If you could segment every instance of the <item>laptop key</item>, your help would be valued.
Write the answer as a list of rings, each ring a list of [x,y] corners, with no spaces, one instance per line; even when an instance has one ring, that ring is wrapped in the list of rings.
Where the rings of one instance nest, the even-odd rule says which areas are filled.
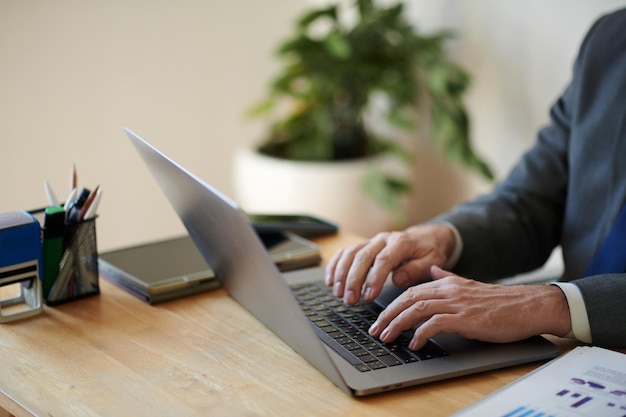
[[[335,331],[331,331],[327,332],[328,335],[334,339],[338,339],[342,337],[343,337],[343,333],[338,330],[333,330]]]
[[[418,356],[423,360],[437,358],[449,355],[446,351],[430,340],[423,348],[413,353]]]
[[[404,363],[397,359],[393,356],[389,354],[383,356],[380,356],[378,359],[384,363],[386,365],[390,367],[393,366],[402,365],[400,364]]]
[[[374,356],[368,353],[364,354],[366,355],[359,356],[359,359],[365,363],[369,363],[378,362],[378,359]]]
[[[362,349],[361,346],[356,343],[351,341],[352,342],[350,342],[343,344],[342,345],[347,349],[351,351],[354,351],[358,349]]]
[[[354,367],[361,372],[366,372],[371,370],[371,368],[365,364],[359,364]]]
[[[376,370],[385,368],[387,367],[383,362],[379,361],[377,361],[373,362],[367,363],[367,367],[368,365],[372,370]]]
[[[377,349],[371,350],[370,349],[370,353],[377,357],[380,357],[389,355],[389,352],[384,349],[380,348]]]
[[[369,355],[369,352],[361,347],[359,347],[359,348],[351,350],[351,353],[356,356],[361,358],[365,356],[365,355]],[[363,360],[362,358],[361,360]]]
[[[401,349],[399,349],[394,351],[393,350],[393,354],[405,363],[408,363],[417,362],[418,360],[415,356],[411,354],[411,353]]]

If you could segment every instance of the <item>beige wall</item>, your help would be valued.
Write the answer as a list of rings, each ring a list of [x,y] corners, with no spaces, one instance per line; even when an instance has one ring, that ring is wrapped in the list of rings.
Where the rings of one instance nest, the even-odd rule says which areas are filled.
[[[265,82],[277,67],[270,54],[277,41],[287,33],[292,20],[311,0],[183,0],[114,0],[95,2],[76,0],[43,1],[1,0],[0,11],[0,212],[45,205],[42,183],[48,179],[61,199],[67,195],[69,173],[73,163],[77,165],[80,185],[90,187],[100,184],[104,192],[98,224],[100,250],[183,233],[183,229],[122,132],[126,125],[154,143],[199,176],[232,196],[231,159],[234,148],[259,136],[262,126],[244,121],[243,111],[263,94]],[[408,2],[411,19],[424,29],[452,28],[459,36],[451,49],[473,74],[474,83],[469,99],[476,143],[502,176],[534,138],[534,132],[546,119],[548,107],[567,82],[574,55],[584,33],[599,14],[626,3],[606,0],[503,0],[416,0]]]
[[[76,163],[80,186],[95,187],[98,183],[104,191],[98,223],[99,247],[103,249],[180,233],[184,231],[121,129],[127,126],[149,139],[197,174],[230,193],[230,160],[233,147],[257,135],[261,126],[244,121],[243,111],[261,97],[267,79],[276,67],[270,55],[278,39],[284,36],[292,19],[303,7],[303,0],[223,0],[122,0],[90,1],[76,0],[40,1],[2,0],[0,6],[0,213],[22,208],[27,209],[45,205],[42,182],[48,179],[59,197],[67,197],[70,168]]]

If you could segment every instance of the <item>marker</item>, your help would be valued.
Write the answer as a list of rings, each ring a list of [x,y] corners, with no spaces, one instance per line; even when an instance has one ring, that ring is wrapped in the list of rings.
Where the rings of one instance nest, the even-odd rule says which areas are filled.
[[[64,236],[65,212],[61,206],[55,205],[45,209],[45,214],[42,245],[43,265],[42,292],[43,297],[47,299],[48,294],[56,279],[59,273],[61,259],[63,254]]]

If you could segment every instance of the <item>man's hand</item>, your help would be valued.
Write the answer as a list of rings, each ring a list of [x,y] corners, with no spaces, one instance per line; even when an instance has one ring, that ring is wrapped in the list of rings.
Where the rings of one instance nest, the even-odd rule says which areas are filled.
[[[411,287],[389,305],[372,325],[369,333],[385,342],[391,342],[403,332],[421,323],[415,332],[409,347],[414,350],[420,349],[429,339],[441,332],[456,333],[466,338],[492,342],[510,342],[545,333],[564,336],[572,329],[568,305],[565,296],[558,287],[549,285],[529,285],[507,286],[488,284],[460,277],[433,266],[430,271],[434,281]]]
[[[431,279],[429,270],[432,265],[444,266],[453,252],[456,241],[451,229],[441,224],[428,224],[411,227],[401,232],[390,232],[380,233],[370,240],[345,248],[334,255],[327,266],[326,285],[332,285],[334,294],[342,298],[346,304],[354,305],[362,295],[364,300],[371,301],[378,296],[388,275],[392,273],[393,282],[398,286],[404,287],[422,281]]]

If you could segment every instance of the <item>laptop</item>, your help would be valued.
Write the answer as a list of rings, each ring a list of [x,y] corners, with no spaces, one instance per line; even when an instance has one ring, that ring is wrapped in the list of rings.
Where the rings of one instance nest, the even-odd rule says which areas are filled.
[[[281,273],[272,262],[244,212],[234,201],[175,162],[127,128],[127,134],[186,228],[195,244],[213,270],[227,293],[347,394],[363,396],[430,382],[554,357],[559,354],[559,348],[540,336],[518,342],[505,344],[494,344],[465,339],[455,334],[441,334],[431,339],[424,351],[411,352],[406,347],[409,338],[387,345],[375,347],[377,340],[368,340],[366,331],[357,328],[373,318],[398,294],[398,289],[389,284],[374,303],[360,304],[351,309],[326,291],[323,267]],[[335,326],[334,322],[344,318],[344,322]]]

